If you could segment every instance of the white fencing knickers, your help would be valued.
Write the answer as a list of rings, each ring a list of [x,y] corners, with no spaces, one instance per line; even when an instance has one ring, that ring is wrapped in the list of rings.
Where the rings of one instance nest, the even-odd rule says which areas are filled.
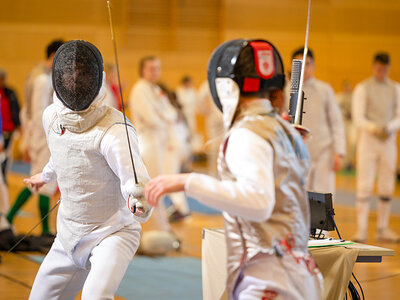
[[[131,260],[132,260],[139,245],[140,233],[138,229],[128,226],[104,238],[98,245],[93,248],[89,257],[89,265],[87,269],[79,268],[66,253],[58,239],[56,238],[51,249],[45,258],[38,272],[33,285],[29,299],[32,300],[57,300],[72,299],[82,290],[82,300],[109,299],[113,299],[116,292]]]
[[[313,261],[309,264],[301,258],[305,258],[304,254],[297,255],[293,252],[294,256],[288,252],[284,252],[282,257],[278,257],[277,255],[263,254],[256,262],[245,267],[243,271],[243,277],[234,290],[233,295],[233,300],[258,300],[263,299],[286,300],[301,300],[305,299],[310,300],[317,300],[322,299],[323,293],[323,279],[321,274]],[[311,255],[306,255],[312,260]]]
[[[376,174],[378,178],[377,185],[378,195],[382,197],[391,197],[393,193],[394,189],[396,170],[397,150],[396,139],[396,135],[392,135],[388,139],[383,141],[369,133],[360,129],[357,146],[357,198],[366,198],[371,196],[373,190]]]

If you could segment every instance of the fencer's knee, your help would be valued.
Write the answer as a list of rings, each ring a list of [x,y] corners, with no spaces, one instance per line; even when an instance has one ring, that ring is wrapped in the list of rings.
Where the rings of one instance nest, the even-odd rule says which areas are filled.
[[[379,200],[385,202],[390,202],[391,200],[391,198],[389,197],[381,196],[380,195]]]

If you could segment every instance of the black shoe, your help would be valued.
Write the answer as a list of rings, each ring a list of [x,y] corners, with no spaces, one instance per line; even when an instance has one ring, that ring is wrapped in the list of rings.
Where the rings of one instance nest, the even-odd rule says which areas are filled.
[[[11,229],[6,229],[1,231],[0,232],[0,250],[8,251],[13,245],[13,242],[15,238],[15,236]]]
[[[170,223],[181,221],[190,215],[191,214],[183,214],[177,210],[175,210],[170,213],[168,217]]]
[[[42,234],[42,235],[37,237],[41,247],[46,249],[47,248],[49,249],[52,245],[54,241],[55,237],[56,236],[50,233],[45,233],[47,234]]]

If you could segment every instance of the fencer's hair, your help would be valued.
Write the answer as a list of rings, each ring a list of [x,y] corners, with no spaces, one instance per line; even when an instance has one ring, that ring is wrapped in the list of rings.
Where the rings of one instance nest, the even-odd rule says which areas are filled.
[[[374,63],[378,63],[386,65],[389,65],[390,63],[390,57],[388,53],[386,52],[379,52],[374,55],[374,59],[373,61]]]
[[[56,39],[58,40],[54,40],[47,45],[46,50],[46,58],[49,58],[53,53],[55,54],[60,46],[64,44],[64,41],[60,39]]]
[[[146,56],[142,58],[141,59],[139,63],[139,73],[140,77],[143,77],[143,70],[145,66],[146,62],[151,61],[158,60],[159,58],[157,56],[153,55],[148,55],[150,56]]]
[[[292,54],[292,60],[297,56],[301,55],[302,56],[304,52],[304,47],[303,47],[296,49]],[[313,51],[309,48],[308,47],[307,56],[308,57],[310,57],[314,62],[314,55]]]
[[[2,79],[6,78],[7,74],[7,73],[4,69],[0,68],[0,78],[4,78]]]
[[[191,82],[192,82],[192,77],[188,75],[184,75],[186,76],[183,76],[181,80],[181,84],[185,84]]]

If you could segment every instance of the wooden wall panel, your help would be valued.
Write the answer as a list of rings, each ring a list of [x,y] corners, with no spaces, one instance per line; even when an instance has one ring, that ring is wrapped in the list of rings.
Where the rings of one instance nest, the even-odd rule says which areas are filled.
[[[120,57],[121,76],[127,87],[125,94],[126,98],[131,86],[137,78],[137,64],[141,56],[149,54],[157,54],[163,61],[163,80],[174,88],[183,74],[192,74],[198,85],[204,80],[208,58],[214,48],[225,39],[247,37],[261,37],[272,41],[280,49],[286,65],[290,66],[290,53],[304,43],[307,0],[245,0],[112,0],[115,27]],[[315,51],[317,67],[317,76],[331,83],[335,89],[339,90],[344,79],[348,79],[355,83],[370,75],[372,54],[378,50],[387,50],[392,56],[392,68],[391,77],[400,82],[400,1],[394,0],[313,0],[310,36],[310,47]],[[53,38],[73,39],[77,38],[86,39],[96,44],[102,52],[106,61],[113,61],[113,55],[105,0],[73,0],[65,1],[43,0],[16,0],[3,2],[0,17],[0,66],[8,70],[10,84],[14,85],[22,97],[24,81],[29,71],[44,55],[44,46]]]

